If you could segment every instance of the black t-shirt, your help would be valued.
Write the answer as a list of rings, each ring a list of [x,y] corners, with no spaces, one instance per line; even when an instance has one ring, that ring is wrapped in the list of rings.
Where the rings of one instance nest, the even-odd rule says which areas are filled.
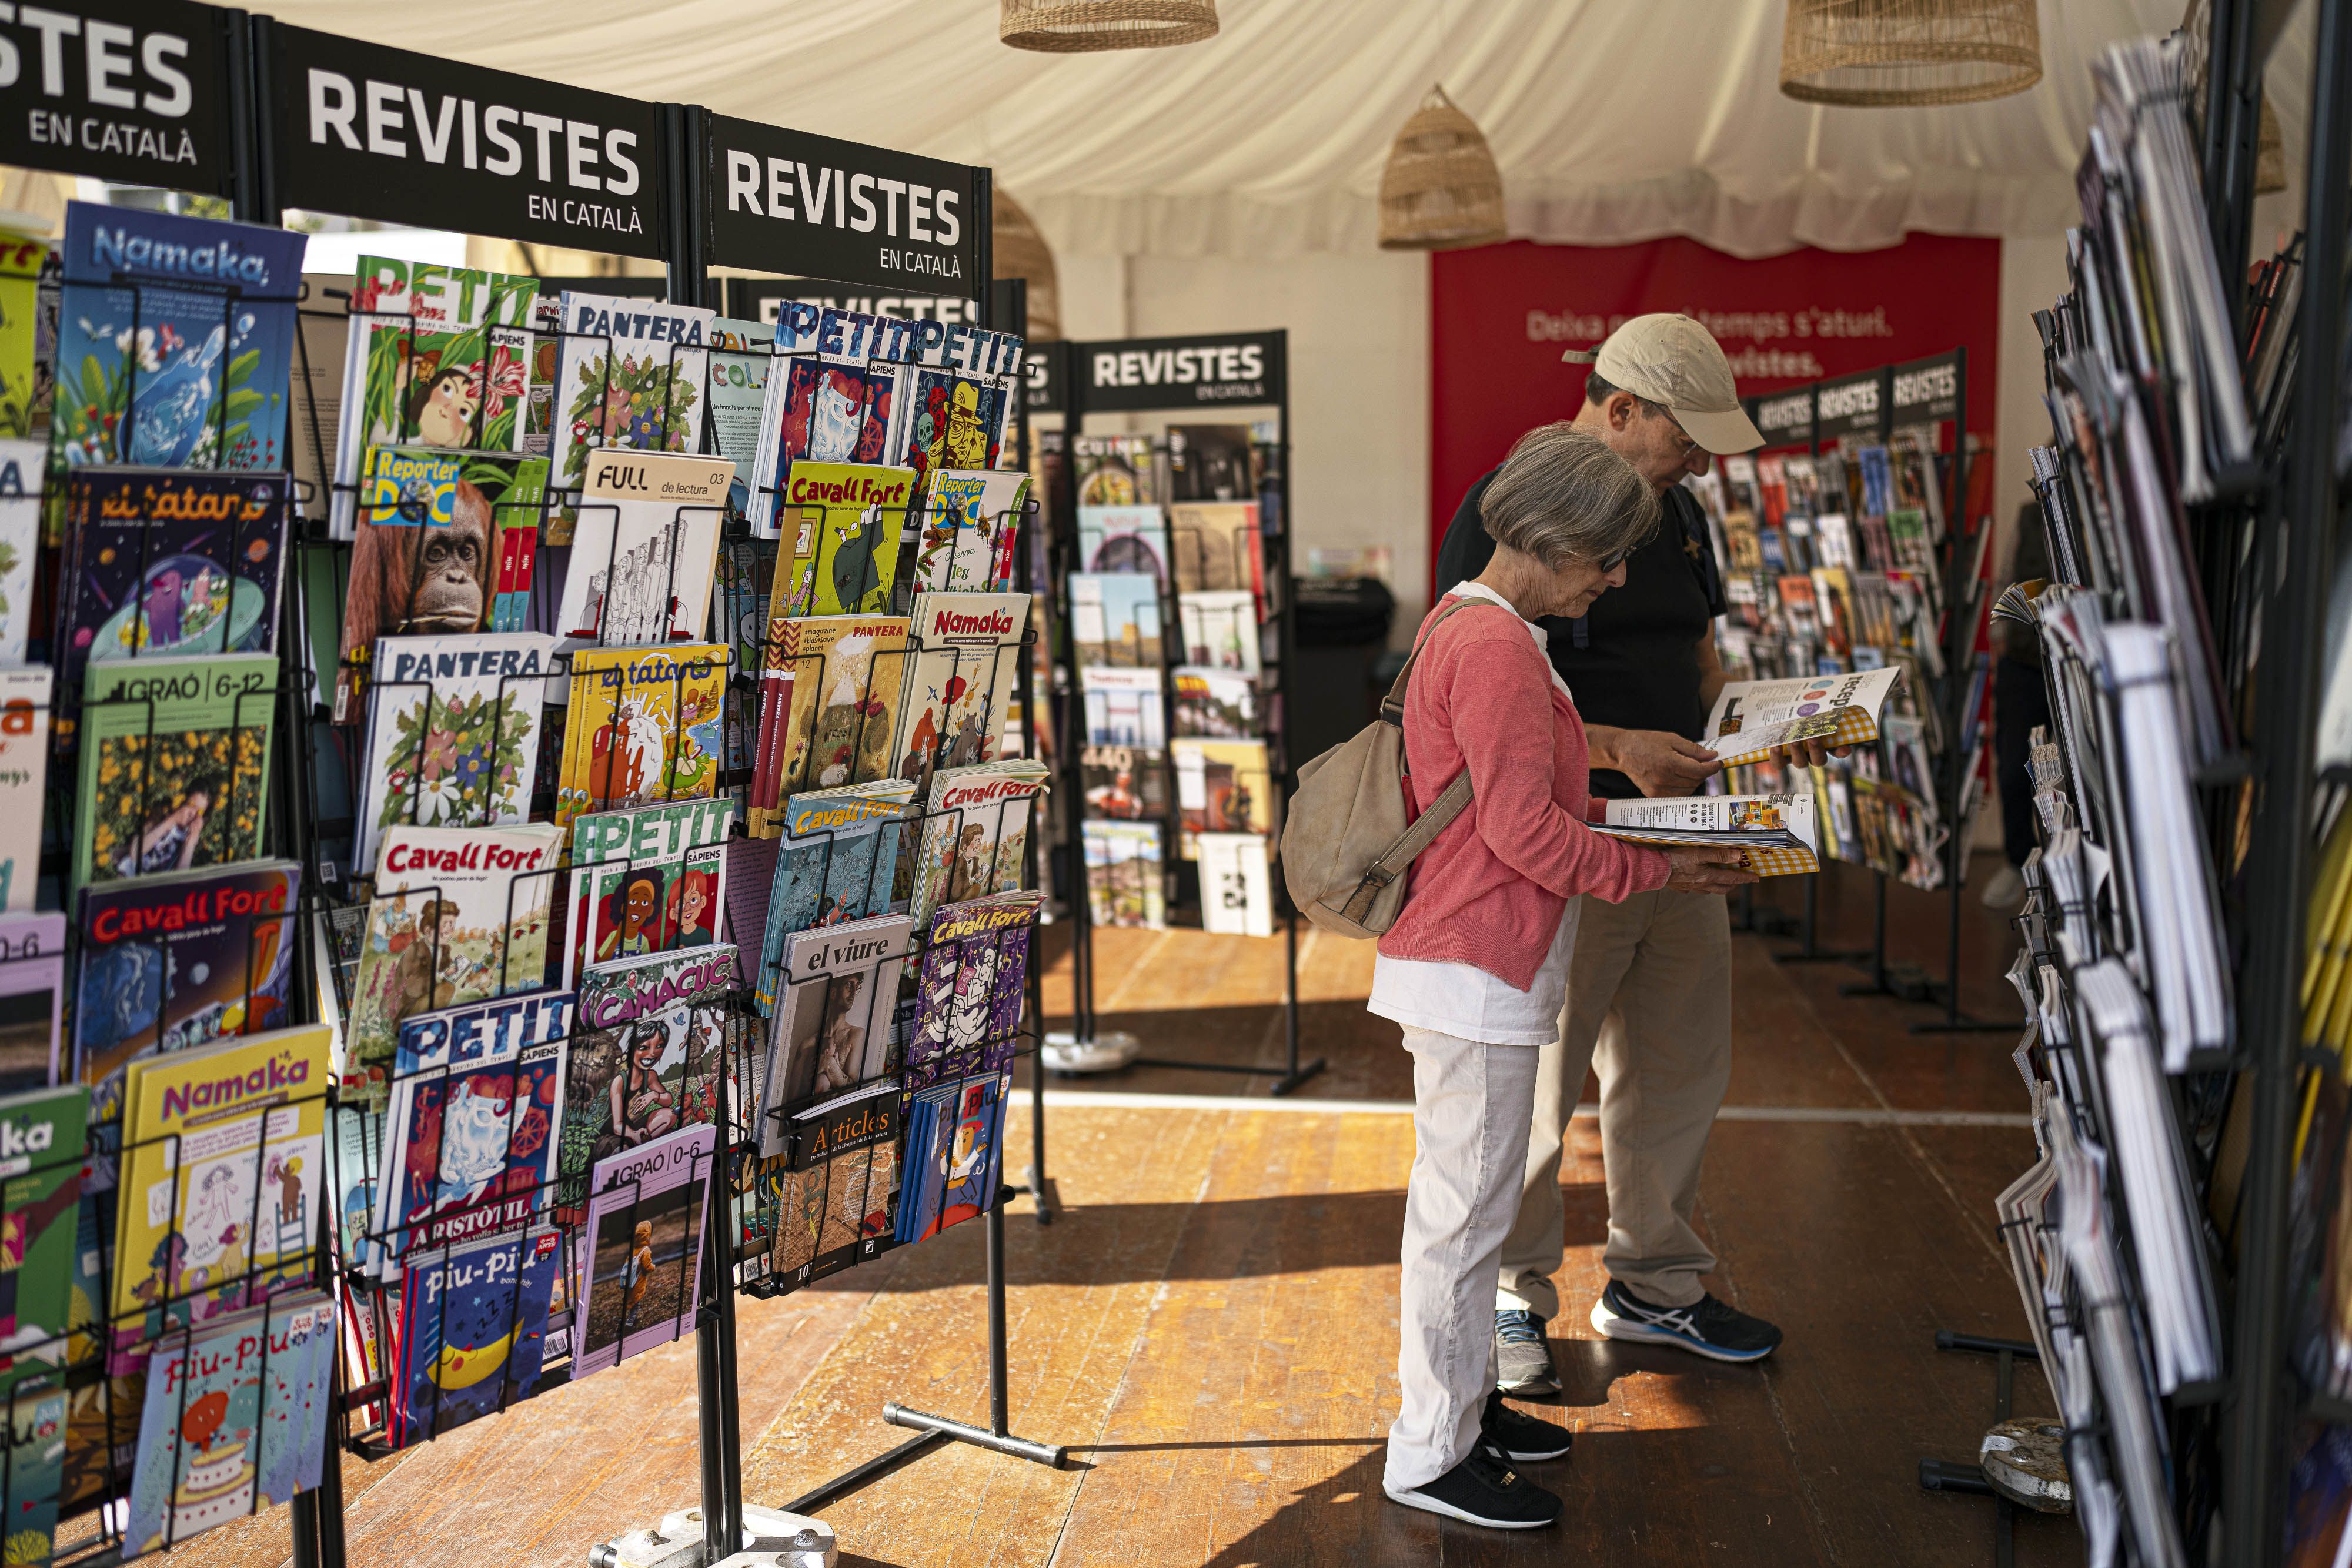
[[[1656,536],[1627,559],[1625,585],[1604,591],[1582,619],[1543,618],[1539,622],[1550,634],[1550,655],[1585,722],[1621,728],[1668,730],[1696,740],[1705,721],[1696,648],[1725,605],[1702,511],[1696,498],[1677,485],[1662,495],[1664,514]],[[1434,583],[1440,595],[1484,570],[1495,549],[1478,508],[1494,470],[1472,486],[1449,526],[1439,552]],[[1642,790],[1621,772],[1596,768],[1590,777],[1592,794],[1608,799],[1638,798]]]

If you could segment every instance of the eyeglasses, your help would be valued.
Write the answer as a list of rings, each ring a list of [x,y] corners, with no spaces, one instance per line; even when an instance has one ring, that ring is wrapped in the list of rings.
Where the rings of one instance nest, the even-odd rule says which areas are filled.
[[[1628,560],[1633,551],[1629,549],[1619,552],[1613,556],[1596,563],[1598,569],[1604,576],[1615,570]]]
[[[1678,444],[1678,459],[1686,463],[1694,453],[1699,450],[1700,444],[1686,433],[1669,411],[1659,407],[1655,412],[1655,416],[1664,420],[1668,423],[1672,436]]]

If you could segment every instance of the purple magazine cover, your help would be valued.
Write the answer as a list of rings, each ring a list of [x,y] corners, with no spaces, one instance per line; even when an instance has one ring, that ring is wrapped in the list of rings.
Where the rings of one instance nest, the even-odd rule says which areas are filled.
[[[984,1061],[1010,1060],[1014,1046],[1010,1035],[1019,1019],[1025,977],[1027,929],[1036,918],[1041,895],[1026,891],[942,906],[934,913],[917,986],[915,1019],[907,1052],[905,1087],[911,1092],[948,1075],[981,1071]],[[1018,943],[1008,967],[1006,946]]]

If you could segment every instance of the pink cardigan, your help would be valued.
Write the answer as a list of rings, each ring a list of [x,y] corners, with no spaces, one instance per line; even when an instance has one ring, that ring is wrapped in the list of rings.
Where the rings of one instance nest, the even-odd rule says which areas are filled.
[[[1403,910],[1377,949],[1391,957],[1469,963],[1523,990],[1529,988],[1552,943],[1569,895],[1591,893],[1612,903],[1664,885],[1671,865],[1664,852],[1616,841],[1588,830],[1589,750],[1583,724],[1519,617],[1498,605],[1457,613],[1430,638],[1412,673],[1403,724],[1412,812],[1425,810],[1467,763],[1475,782],[1473,802],[1412,864]],[[1548,710],[1549,728],[1532,720]]]

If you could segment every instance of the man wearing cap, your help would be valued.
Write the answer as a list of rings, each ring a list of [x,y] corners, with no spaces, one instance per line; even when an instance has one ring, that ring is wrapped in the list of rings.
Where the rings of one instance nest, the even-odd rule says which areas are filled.
[[[1584,896],[1559,1040],[1541,1049],[1527,1172],[1517,1219],[1504,1246],[1496,1318],[1498,1386],[1508,1396],[1547,1396],[1559,1388],[1544,1326],[1560,1309],[1552,1279],[1565,1260],[1563,1202],[1558,1180],[1565,1132],[1591,1064],[1598,1069],[1610,1224],[1603,1257],[1611,1279],[1590,1317],[1607,1337],[1671,1344],[1721,1361],[1757,1361],[1779,1345],[1781,1331],[1713,1297],[1700,1281],[1717,1260],[1691,1224],[1703,1153],[1729,1077],[1731,942],[1721,895],[1657,891],[1612,904]],[[1713,618],[1726,610],[1703,513],[1681,479],[1706,474],[1712,455],[1752,451],[1764,444],[1738,402],[1729,364],[1706,329],[1687,316],[1653,313],[1624,322],[1596,351],[1570,351],[1563,359],[1594,364],[1575,422],[1595,431],[1654,486],[1664,509],[1658,535],[1627,559],[1624,586],[1601,596],[1580,621],[1547,621],[1551,657],[1587,725],[1595,799],[1689,795],[1720,767],[1696,738],[1726,677],[1714,647]],[[1479,514],[1490,471],[1465,496],[1443,540],[1434,581],[1446,584],[1476,577],[1493,553]]]

